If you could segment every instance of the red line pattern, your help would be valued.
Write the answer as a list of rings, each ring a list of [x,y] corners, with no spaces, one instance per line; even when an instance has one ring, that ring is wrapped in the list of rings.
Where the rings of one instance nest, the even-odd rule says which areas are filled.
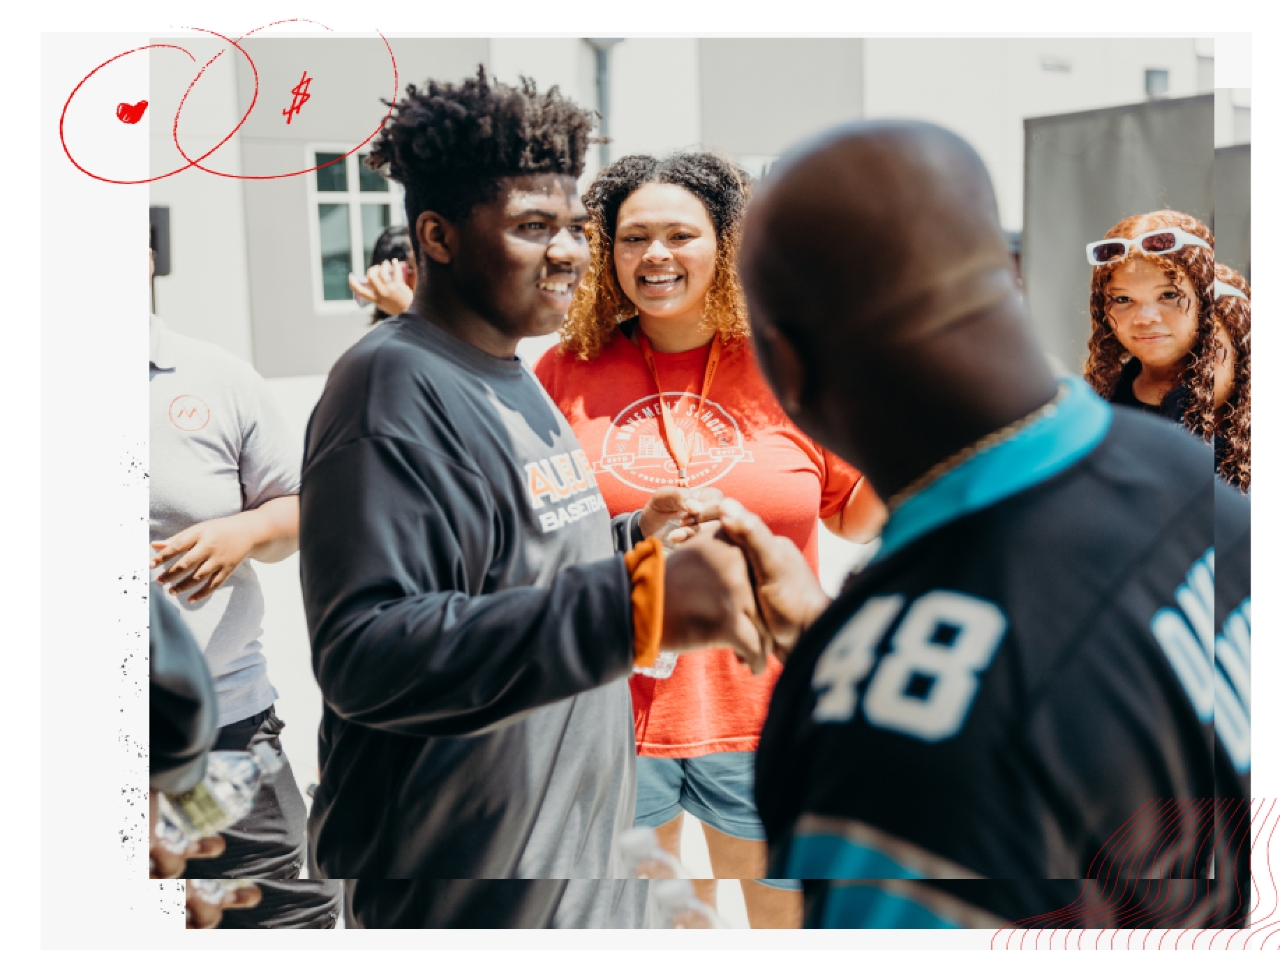
[[[995,933],[989,946],[1006,950],[1054,949],[1211,950],[1280,950],[1280,895],[1271,856],[1280,823],[1280,802],[1276,799],[1220,799],[1154,799],[1128,819],[1095,856],[1077,900],[1058,910],[1019,920]],[[1244,882],[1243,863],[1248,858],[1248,883]],[[1205,871],[1212,865],[1213,878]]]

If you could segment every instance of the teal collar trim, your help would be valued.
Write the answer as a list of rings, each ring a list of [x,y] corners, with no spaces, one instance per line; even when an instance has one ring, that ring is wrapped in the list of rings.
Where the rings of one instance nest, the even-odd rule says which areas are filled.
[[[1079,377],[1060,378],[1068,391],[1060,404],[1044,417],[1008,439],[966,461],[902,504],[886,523],[875,563],[938,527],[1036,485],[1063,471],[1094,449],[1109,429],[1113,410]]]
[[[822,905],[819,927],[826,929],[961,929],[959,924],[950,920],[909,896],[888,891],[878,879],[832,880],[825,900]]]
[[[788,875],[784,878],[857,880],[870,879],[924,879],[922,874],[903,865],[887,854],[871,846],[853,842],[833,834],[798,834],[793,837],[787,850],[786,863],[782,871]]]

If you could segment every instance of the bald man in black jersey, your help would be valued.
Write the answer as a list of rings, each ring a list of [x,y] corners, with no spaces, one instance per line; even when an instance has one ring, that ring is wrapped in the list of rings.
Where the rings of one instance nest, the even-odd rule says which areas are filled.
[[[764,618],[787,659],[761,739],[756,796],[770,843],[773,876],[806,879],[806,924],[821,927],[1141,927],[1240,926],[1248,899],[1249,502],[1214,478],[1212,450],[1182,430],[1102,402],[1077,377],[1056,378],[1035,341],[1005,245],[990,179],[975,152],[953,133],[919,122],[870,122],[833,129],[783,158],[761,184],[747,215],[740,261],[759,359],[784,408],[804,431],[863,471],[891,512],[876,558],[829,603],[794,549],[730,500],[723,506],[723,531],[748,551]]]

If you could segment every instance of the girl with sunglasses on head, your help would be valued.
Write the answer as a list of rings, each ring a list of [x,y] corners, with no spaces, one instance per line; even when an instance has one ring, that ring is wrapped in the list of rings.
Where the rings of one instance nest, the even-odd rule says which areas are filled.
[[[679,153],[662,160],[640,155],[624,157],[602,171],[582,197],[590,215],[591,264],[567,316],[560,347],[545,354],[534,371],[574,428],[611,513],[632,511],[656,492],[671,494],[676,517],[728,496],[760,515],[773,532],[791,537],[817,570],[818,522],[850,541],[864,542],[877,535],[885,508],[860,474],[801,434],[779,407],[755,361],[735,258],[750,177],[732,163],[711,153]],[[636,824],[654,828],[663,847],[678,857],[684,810],[701,820],[716,878],[740,878],[751,927],[799,927],[803,902],[797,881],[759,879],[766,874],[766,840],[754,801],[754,753],[781,663],[771,657],[763,675],[748,675],[727,649],[681,657],[669,677],[639,673],[630,680],[639,757]],[[715,881],[695,881],[700,899],[714,903]],[[690,530],[677,527],[669,539],[677,541]]]
[[[1215,269],[1212,234],[1199,220],[1177,211],[1162,210],[1127,218],[1113,227],[1104,239],[1086,245],[1086,257],[1093,267],[1090,304],[1092,327],[1085,378],[1099,394],[1115,403],[1165,416],[1215,445],[1215,469],[1241,489],[1248,490],[1248,463],[1240,467],[1240,434],[1227,388],[1215,382],[1215,375],[1226,376],[1219,364],[1227,343],[1215,317]],[[1247,348],[1244,390],[1234,392],[1245,397],[1243,451],[1247,458]],[[1239,360],[1239,346],[1233,342],[1235,358]]]

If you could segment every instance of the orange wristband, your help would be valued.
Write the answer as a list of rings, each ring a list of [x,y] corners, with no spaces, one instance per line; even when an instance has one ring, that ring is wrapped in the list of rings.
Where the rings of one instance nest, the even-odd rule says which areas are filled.
[[[665,552],[660,540],[652,537],[643,541],[626,554],[624,558],[632,582],[633,650],[635,665],[645,667],[655,665],[660,651],[664,605]]]

